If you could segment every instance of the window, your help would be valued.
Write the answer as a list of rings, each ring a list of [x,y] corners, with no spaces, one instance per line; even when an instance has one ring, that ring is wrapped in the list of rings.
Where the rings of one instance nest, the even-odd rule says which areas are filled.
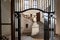
[[[29,0],[24,0],[24,4],[26,10],[27,9],[29,8]]]
[[[20,0],[15,0],[15,11],[20,11],[21,10],[21,6],[19,5],[21,5]]]
[[[28,28],[28,24],[26,24],[26,28]]]
[[[38,4],[37,6],[37,0],[33,0],[33,8],[37,8]]]
[[[54,0],[51,0],[51,12],[54,12]]]

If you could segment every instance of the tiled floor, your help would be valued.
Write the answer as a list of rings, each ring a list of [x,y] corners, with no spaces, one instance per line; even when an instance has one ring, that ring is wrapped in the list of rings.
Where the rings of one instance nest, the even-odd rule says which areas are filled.
[[[30,36],[23,36],[22,35],[21,40],[42,40],[44,39],[33,38]]]
[[[44,39],[33,38],[29,36],[22,36],[21,40],[44,40]],[[54,37],[55,39],[53,39],[53,40],[60,40],[60,37],[57,36],[56,37]],[[52,40],[52,39],[51,40]]]

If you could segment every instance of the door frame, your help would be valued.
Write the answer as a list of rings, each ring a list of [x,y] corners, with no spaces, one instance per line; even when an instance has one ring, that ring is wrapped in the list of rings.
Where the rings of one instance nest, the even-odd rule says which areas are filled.
[[[11,40],[15,40],[15,20],[14,9],[14,0],[11,0]]]
[[[2,34],[1,29],[2,25],[1,27],[1,0],[0,1],[0,40],[3,40],[1,38]]]

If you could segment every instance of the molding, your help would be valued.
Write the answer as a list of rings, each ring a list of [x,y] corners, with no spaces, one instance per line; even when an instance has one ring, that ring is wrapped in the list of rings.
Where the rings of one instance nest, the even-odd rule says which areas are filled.
[[[1,23],[1,0],[0,1],[0,40],[2,40],[1,37],[2,35],[1,26],[2,28]]]
[[[15,40],[15,22],[14,11],[14,4],[15,0],[11,0],[11,40]]]
[[[11,25],[11,23],[1,23],[1,25]]]

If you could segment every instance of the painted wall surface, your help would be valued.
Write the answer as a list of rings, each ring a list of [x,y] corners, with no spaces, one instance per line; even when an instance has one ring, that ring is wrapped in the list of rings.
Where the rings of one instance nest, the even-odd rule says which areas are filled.
[[[60,36],[60,0],[56,0],[55,3],[56,1],[55,8],[56,6],[55,12],[56,10],[56,34],[59,34]]]
[[[24,32],[29,32],[30,31],[31,33],[31,27],[33,22],[29,19],[25,18],[21,15],[21,33]],[[26,28],[26,24],[28,24],[28,28]]]

